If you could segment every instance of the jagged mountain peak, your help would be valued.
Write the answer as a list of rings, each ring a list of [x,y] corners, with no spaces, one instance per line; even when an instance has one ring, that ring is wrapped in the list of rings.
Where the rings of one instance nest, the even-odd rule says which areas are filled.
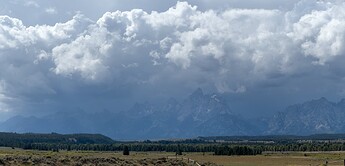
[[[327,133],[331,133],[344,132],[345,126],[344,124],[345,120],[345,107],[341,104],[345,104],[345,100],[338,103],[331,102],[324,97],[305,102],[301,104],[298,104],[288,107],[285,111],[275,115],[272,119],[269,125],[268,133],[273,134],[304,134]]]
[[[200,122],[200,123],[208,121],[209,119],[213,119],[216,121],[222,116],[234,116],[231,110],[227,104],[222,98],[220,95],[214,93],[212,94],[204,94],[201,88],[199,88],[191,94],[187,99],[182,102],[180,111],[179,112],[178,120],[181,121],[185,121],[187,120],[196,122]]]
[[[303,109],[308,110],[310,112],[328,112],[334,110],[334,107],[336,104],[328,100],[325,97],[321,97],[320,99],[309,101],[302,104]]]
[[[65,114],[61,112],[38,118],[34,117],[24,117],[18,116],[10,119],[0,124],[0,130],[6,131],[35,132],[57,131],[63,133],[78,132],[95,132],[105,134],[117,139],[138,139],[180,137],[194,137],[202,135],[247,135],[270,134],[292,134],[301,135],[323,133],[345,133],[345,98],[338,102],[332,102],[323,97],[287,107],[283,112],[279,112],[274,116],[270,118],[256,121],[245,119],[233,113],[228,105],[229,103],[221,94],[213,93],[205,94],[200,87],[182,101],[171,98],[165,102],[154,105],[148,102],[138,103],[134,104],[129,110],[120,112],[102,111],[90,114],[82,111],[77,111],[73,114]],[[67,125],[66,121],[73,122],[73,125]]]
[[[223,99],[221,95],[217,94],[218,93],[205,94],[201,88],[196,89],[192,94],[191,94],[187,100],[191,100],[198,103],[199,102],[214,102],[212,101],[220,103],[227,105],[225,100]]]
[[[322,97],[318,99],[315,99],[309,102],[304,102],[307,103],[311,103],[316,104],[314,103],[323,104],[334,104],[327,99],[328,98]]]
[[[321,101],[328,102],[328,99],[326,97],[322,97],[318,99],[317,100],[317,101]]]

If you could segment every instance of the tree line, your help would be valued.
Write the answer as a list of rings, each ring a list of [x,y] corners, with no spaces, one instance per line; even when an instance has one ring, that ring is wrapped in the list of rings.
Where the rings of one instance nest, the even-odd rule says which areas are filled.
[[[98,144],[68,144],[46,143],[28,143],[24,144],[19,144],[15,147],[26,149],[45,150],[54,150],[52,151],[60,150],[64,150],[71,151],[69,150],[82,151],[123,151],[125,147],[128,147],[128,150],[133,151],[154,151],[177,152],[212,152],[216,155],[255,155],[262,154],[262,152],[269,151],[273,152],[296,151],[345,151],[345,144],[335,143],[300,143],[280,145],[245,145],[223,144],[168,144],[146,143],[132,143]]]
[[[178,154],[185,152],[212,152],[216,155],[256,155],[266,151],[278,152],[291,151],[345,151],[345,143],[335,142],[306,142],[300,143],[296,141],[292,142],[291,141],[282,143],[282,142],[270,144],[261,143],[243,143],[238,144],[234,143],[220,143],[215,141],[211,142],[200,139],[195,139],[176,141],[166,141],[168,140],[156,141],[130,142],[116,142],[102,135],[92,134],[76,134],[64,135],[55,133],[49,134],[30,134],[4,133],[0,133],[0,147],[8,147],[39,150],[52,151],[66,150],[85,151],[124,151],[125,146],[130,151],[156,151],[175,152]]]

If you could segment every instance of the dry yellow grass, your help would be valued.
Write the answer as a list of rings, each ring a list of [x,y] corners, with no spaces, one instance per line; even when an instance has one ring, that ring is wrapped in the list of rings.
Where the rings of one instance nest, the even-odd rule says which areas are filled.
[[[57,152],[43,151],[27,150],[4,148],[0,148],[0,161],[8,165],[52,165],[50,164],[59,165],[103,165],[194,165],[185,161],[180,158],[188,158],[196,161],[201,164],[211,165],[236,166],[310,166],[325,165],[327,160],[329,166],[344,166],[345,152],[333,152],[311,153],[298,153],[294,152],[290,153],[273,153],[254,156],[215,156],[211,153],[207,153],[204,155],[201,153],[186,153],[182,156],[175,157],[174,153],[162,152],[131,152],[129,156],[123,156],[121,152],[103,152],[81,151],[63,151]]]
[[[143,165],[150,166],[158,165],[179,166],[190,166],[186,161],[173,159],[165,157],[171,153],[132,153],[128,156],[124,156],[119,152],[103,152],[81,151],[62,151],[58,152],[42,151],[28,150],[14,149],[16,150],[8,149],[0,149],[0,165],[40,165],[49,166],[47,165],[66,166],[70,165],[77,166],[89,166],[104,165],[102,166],[119,165],[124,166],[128,165],[139,166]]]
[[[211,162],[219,165],[230,166],[315,166],[324,165],[328,162],[328,166],[344,166],[345,153],[341,152],[335,152],[303,153],[299,153],[294,152],[290,153],[276,153],[268,154],[253,156],[215,156],[211,154],[202,155],[201,153],[193,153],[185,155],[194,159],[200,163]]]

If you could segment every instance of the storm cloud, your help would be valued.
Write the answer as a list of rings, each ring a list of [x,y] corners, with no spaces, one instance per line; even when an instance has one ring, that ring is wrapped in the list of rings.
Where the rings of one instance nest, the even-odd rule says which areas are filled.
[[[150,11],[143,9],[120,10],[105,13],[99,18],[87,17],[88,13],[74,12],[70,20],[51,24],[26,25],[24,20],[5,15],[0,16],[0,113],[8,116],[18,114],[40,114],[51,111],[82,109],[95,112],[104,109],[117,111],[125,109],[134,103],[143,101],[158,102],[162,99],[185,96],[200,87],[210,92],[218,92],[229,96],[238,110],[246,109],[242,112],[260,112],[255,105],[267,103],[281,99],[280,105],[302,99],[324,96],[336,99],[345,96],[344,76],[345,34],[345,3],[341,1],[302,1],[293,4],[283,1],[278,4],[266,2],[268,5],[255,7],[245,3],[224,8],[220,7],[206,8],[208,2],[174,2],[172,6],[165,10]],[[59,5],[45,7],[41,10],[55,17],[60,13]],[[39,1],[28,1],[25,5],[34,8],[43,8]],[[274,107],[262,107],[262,112],[276,111]],[[281,4],[290,4],[291,8],[281,8]],[[267,95],[266,102],[259,98]],[[252,102],[254,106],[247,106]]]

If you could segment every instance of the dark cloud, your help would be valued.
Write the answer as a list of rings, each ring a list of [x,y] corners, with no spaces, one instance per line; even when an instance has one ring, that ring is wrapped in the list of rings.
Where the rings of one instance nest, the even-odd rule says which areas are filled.
[[[0,16],[0,108],[4,118],[14,114],[40,114],[53,111],[81,109],[89,111],[97,111],[105,109],[115,111],[124,110],[137,101],[160,102],[168,98],[185,96],[199,87],[211,92],[224,93],[237,110],[242,110],[246,114],[262,112],[270,113],[289,103],[324,96],[332,98],[339,98],[345,96],[343,64],[345,48],[345,4],[340,1],[301,1],[295,4],[287,1],[272,3],[268,0],[260,5],[251,4],[247,1],[241,2],[229,1],[230,8],[216,8],[222,1],[217,1],[209,8],[205,8],[210,1],[190,2],[161,2],[154,6],[145,5],[144,1],[123,3],[112,1],[97,10],[90,9],[89,6],[97,7],[96,0],[87,3],[75,2],[80,4],[81,13],[77,13],[74,5],[62,8],[63,1],[55,2],[28,1],[24,4],[19,1],[7,2],[1,10],[3,13],[12,6],[20,6],[16,10],[24,8],[45,12],[47,17],[57,17],[51,25],[42,24],[31,26],[31,23],[25,23],[27,18],[18,19],[11,16]],[[117,8],[122,9],[143,8],[123,11],[113,11]],[[282,10],[281,4],[290,4]],[[58,19],[73,18],[65,22]],[[13,15],[19,16],[24,13],[17,12]],[[266,106],[274,101],[274,105]]]

